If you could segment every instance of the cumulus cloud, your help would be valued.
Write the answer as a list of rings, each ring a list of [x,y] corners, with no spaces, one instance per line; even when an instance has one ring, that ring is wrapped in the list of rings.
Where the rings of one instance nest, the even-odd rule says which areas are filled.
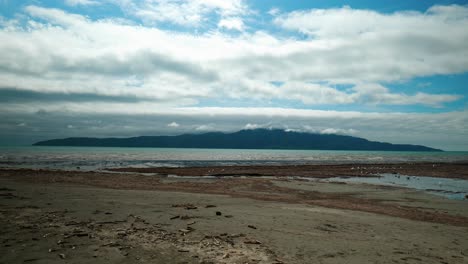
[[[175,122],[170,122],[172,123],[167,124],[167,126],[172,128],[176,128],[180,126],[179,124]]]
[[[94,93],[105,95],[130,95],[152,99],[195,104],[202,98],[254,98],[262,100],[281,99],[294,100],[311,105],[360,103],[398,105],[420,104],[437,107],[460,98],[459,95],[393,92],[379,82],[400,81],[410,78],[435,74],[464,72],[468,70],[468,63],[464,58],[468,50],[464,40],[468,39],[468,32],[464,30],[468,19],[460,14],[468,14],[467,7],[453,6],[449,8],[435,7],[423,14],[418,12],[383,15],[373,11],[356,10],[348,8],[286,13],[276,19],[277,24],[288,29],[302,31],[315,37],[304,40],[278,37],[261,31],[235,36],[210,32],[196,36],[189,33],[177,33],[156,28],[138,26],[115,19],[97,20],[59,10],[28,5],[24,11],[31,17],[24,20],[13,20],[3,24],[0,30],[0,75],[0,86],[21,89],[32,89],[43,92]],[[194,1],[199,5],[208,5],[222,13],[232,15],[243,11],[243,1]],[[347,24],[343,32],[335,32],[336,16],[344,15],[345,21],[364,17],[372,25],[365,35],[361,24]],[[348,91],[337,89],[332,86],[341,83],[352,85],[355,89]],[[444,19],[454,13],[456,20]],[[271,81],[280,81],[282,85],[273,85]],[[424,43],[412,40],[423,37]],[[310,25],[308,18],[318,22]],[[147,0],[145,4],[158,4]]]
[[[342,66],[338,67],[326,68],[334,74],[343,69],[343,79],[353,80],[352,75],[356,75],[362,80],[383,80],[390,81],[394,80],[434,74],[444,74],[462,72],[466,71],[468,63],[456,55],[467,52],[463,43],[468,37],[468,33],[465,29],[468,25],[468,7],[453,5],[451,6],[434,6],[424,13],[418,12],[397,12],[390,14],[384,14],[369,10],[360,10],[347,7],[336,9],[314,9],[306,11],[296,11],[282,15],[275,19],[276,24],[286,29],[300,32],[309,36],[314,42],[323,44],[323,51],[330,54],[318,57],[321,63],[327,65],[336,65],[341,60]],[[302,52],[303,56],[315,56],[313,49],[308,52]]]

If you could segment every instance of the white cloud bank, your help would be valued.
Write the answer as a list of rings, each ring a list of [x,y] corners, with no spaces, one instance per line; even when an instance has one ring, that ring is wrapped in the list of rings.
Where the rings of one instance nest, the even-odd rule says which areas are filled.
[[[86,17],[58,10],[28,5],[24,10],[28,17],[24,20],[3,20],[0,30],[0,86],[21,89],[33,89],[37,91],[86,92],[108,95],[131,95],[163,101],[194,103],[203,98],[240,98],[296,100],[308,105],[331,104],[411,105],[418,104],[435,107],[460,99],[461,95],[395,92],[385,87],[382,83],[438,74],[454,74],[468,71],[468,45],[468,8],[461,6],[433,7],[425,13],[405,12],[384,15],[376,12],[346,8],[326,10],[301,11],[284,14],[275,19],[276,25],[310,35],[310,39],[281,38],[262,31],[235,36],[212,31],[199,35],[163,30],[153,27],[145,27],[111,19],[93,21]],[[242,1],[200,1],[189,2],[217,10],[222,14],[230,15],[246,12]],[[141,5],[175,4],[180,6],[189,1],[142,1]],[[235,18],[230,22],[220,23],[220,27],[242,30],[242,21],[233,22]],[[335,88],[334,84],[346,84],[354,87],[345,91]],[[279,86],[271,82],[282,82]]]
[[[102,114],[171,116],[159,126],[165,129],[175,129],[167,124],[182,122],[174,116],[198,117],[198,122],[186,126],[194,129],[235,128],[209,120],[219,115],[233,122],[238,130],[248,124],[277,124],[292,129],[303,129],[308,126],[319,131],[342,131],[376,139],[418,139],[418,135],[428,140],[447,135],[454,141],[464,142],[459,135],[468,135],[466,112],[431,114],[401,114],[319,111],[284,108],[211,108],[195,107],[202,100],[257,100],[264,107],[271,100],[287,100],[290,106],[298,102],[313,107],[319,105],[423,105],[436,108],[460,99],[462,95],[441,92],[432,94],[419,86],[412,92],[390,89],[385,84],[408,80],[417,77],[463,73],[468,71],[468,9],[465,5],[435,6],[424,12],[400,12],[384,14],[373,11],[347,8],[310,10],[285,13],[278,10],[270,12],[276,26],[291,32],[291,37],[280,36],[258,29],[231,34],[224,29],[240,31],[250,27],[243,16],[252,13],[244,1],[200,0],[133,1],[115,0],[129,16],[136,16],[148,21],[153,26],[135,24],[118,18],[94,20],[82,15],[68,13],[62,10],[27,5],[19,16],[0,19],[0,89],[32,90],[40,93],[90,94],[144,99],[144,102],[52,102],[34,103],[2,102],[0,109],[2,113],[32,114],[41,109],[47,112],[80,114],[85,115]],[[185,31],[178,32],[158,27],[159,23],[166,22],[188,27],[200,27],[213,14],[218,17],[213,30],[196,34]],[[88,4],[95,1],[69,1],[78,4]],[[305,38],[295,38],[296,34],[304,34]]]
[[[139,104],[135,107],[139,112],[129,112],[129,106],[116,104],[85,104],[79,103],[70,105],[64,110],[62,105],[47,105],[31,107],[30,112],[19,112],[15,109],[4,110],[0,111],[0,118],[4,121],[0,125],[3,134],[20,135],[24,133],[31,144],[39,135],[42,139],[69,136],[81,136],[85,135],[102,137],[117,136],[161,135],[214,131],[236,131],[242,129],[269,128],[280,128],[297,131],[346,134],[386,142],[420,144],[450,150],[466,150],[468,146],[467,136],[468,132],[468,111],[444,113],[369,113],[346,111],[327,111],[281,108],[236,108],[210,107],[171,108],[163,109],[147,108]],[[68,126],[70,119],[74,121],[73,126],[77,128],[76,133],[71,135],[59,128]],[[172,122],[185,125],[176,128],[169,126]],[[23,127],[17,127],[18,122],[28,123]],[[31,134],[33,130],[37,131]]]
[[[324,56],[317,56],[318,48],[312,48],[308,51],[301,53],[309,63],[315,60],[317,67],[320,65],[331,66],[325,74],[321,69],[313,67],[301,76],[306,77],[322,76],[322,78],[340,82],[346,81],[353,82],[357,80],[365,81],[392,81],[436,74],[450,74],[463,72],[467,71],[468,61],[458,55],[467,54],[467,49],[464,43],[468,38],[468,7],[455,5],[449,6],[433,6],[424,13],[403,11],[390,14],[383,14],[369,10],[358,10],[347,7],[336,9],[317,9],[287,13],[276,18],[275,23],[283,28],[303,33],[310,37],[312,43],[320,44]]]

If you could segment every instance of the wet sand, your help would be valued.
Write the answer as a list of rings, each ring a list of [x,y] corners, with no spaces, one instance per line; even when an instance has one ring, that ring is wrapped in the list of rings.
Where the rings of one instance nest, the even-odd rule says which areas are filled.
[[[468,179],[468,163],[397,163],[393,164],[349,164],[327,165],[298,165],[276,166],[221,166],[199,167],[167,168],[125,168],[109,169],[110,171],[125,172],[155,173],[162,175],[169,175],[192,176],[196,175],[225,177],[226,176],[277,176],[281,177],[294,176],[319,178],[340,177],[350,177],[357,176],[361,177],[370,176],[382,173],[390,173],[417,176],[452,178]]]
[[[468,259],[468,242],[464,234],[468,233],[468,201],[455,201],[409,189],[361,184],[350,184],[304,181],[300,179],[248,177],[218,178],[177,178],[118,173],[18,170],[0,170],[0,222],[2,227],[0,239],[0,263],[466,263]]]

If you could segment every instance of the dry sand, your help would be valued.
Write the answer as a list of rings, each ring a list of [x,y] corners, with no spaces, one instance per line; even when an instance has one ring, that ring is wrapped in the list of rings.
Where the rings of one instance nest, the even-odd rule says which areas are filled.
[[[20,170],[0,170],[0,263],[468,263],[468,201],[455,201],[408,189],[358,184],[343,184],[281,179],[247,178],[217,179],[188,179],[122,174]]]

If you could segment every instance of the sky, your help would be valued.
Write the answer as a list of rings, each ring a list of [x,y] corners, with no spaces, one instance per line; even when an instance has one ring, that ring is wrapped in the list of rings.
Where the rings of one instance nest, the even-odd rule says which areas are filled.
[[[468,5],[467,1],[389,0],[376,1],[364,0],[347,1],[321,0],[305,1],[253,0],[0,0],[0,145],[28,145],[40,140],[78,136],[97,137],[125,137],[145,135],[170,135],[261,128],[278,128],[315,133],[351,135],[377,141],[417,144],[448,150],[468,151]]]

